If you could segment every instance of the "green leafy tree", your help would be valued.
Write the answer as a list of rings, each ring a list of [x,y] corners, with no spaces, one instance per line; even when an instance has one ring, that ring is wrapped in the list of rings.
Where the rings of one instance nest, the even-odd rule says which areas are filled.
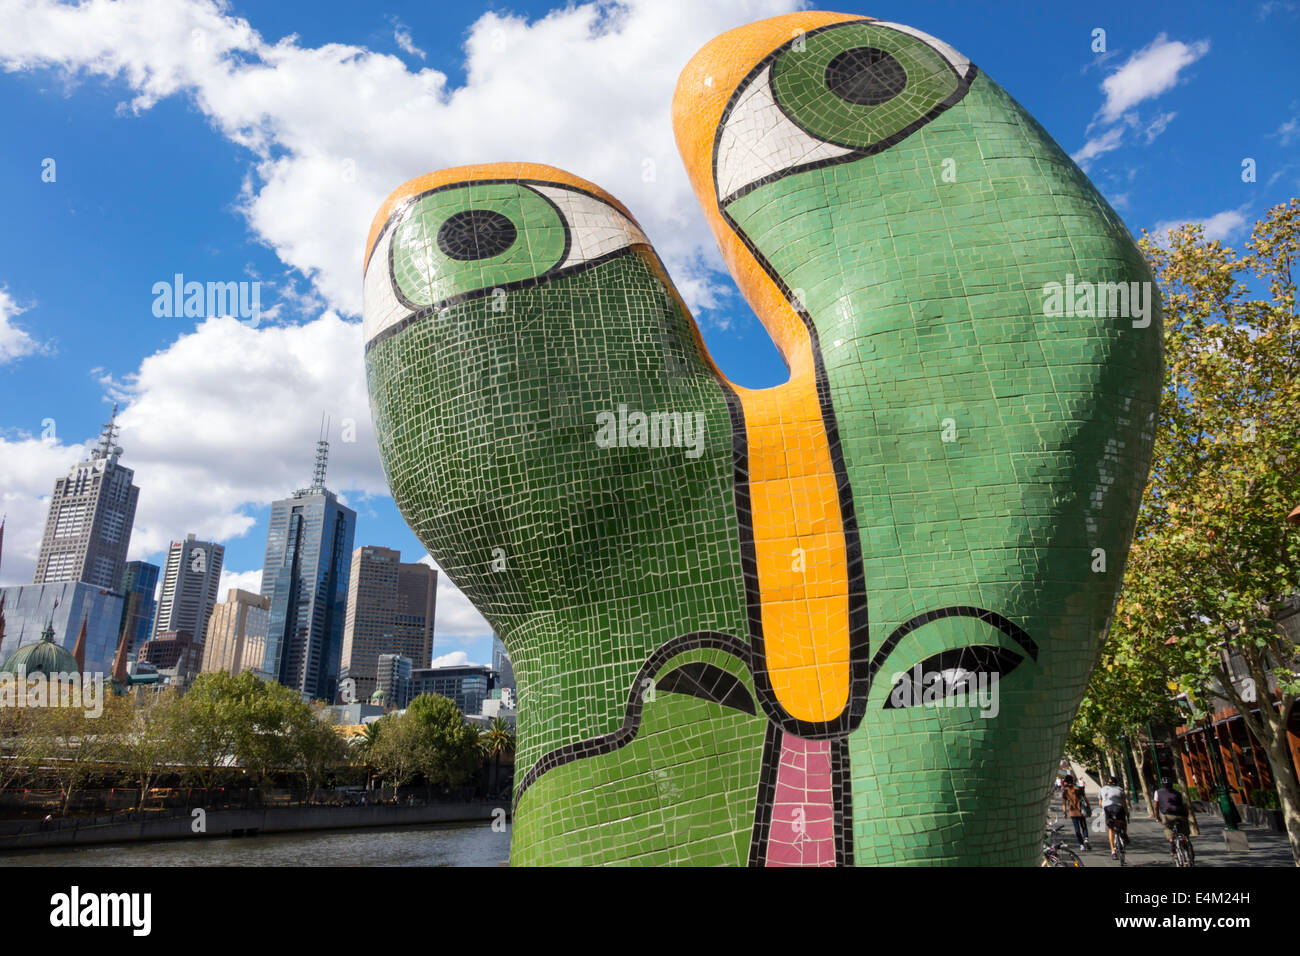
[[[478,729],[465,724],[462,713],[452,700],[436,695],[423,694],[413,700],[398,721],[401,743],[410,750],[409,759],[414,770],[424,777],[428,788],[450,789],[466,784],[481,767],[482,759]]]
[[[1284,519],[1300,501],[1300,321],[1296,307],[1295,265],[1300,248],[1300,199],[1272,208],[1254,229],[1242,255],[1190,224],[1159,238],[1144,236],[1141,243],[1162,286],[1165,316],[1166,378],[1153,466],[1128,567],[1115,629],[1124,654],[1132,650],[1199,701],[1220,696],[1235,706],[1269,760],[1295,859],[1300,866],[1300,794],[1287,745],[1286,726],[1300,690],[1298,646],[1282,623],[1300,586],[1300,533]],[[1153,690],[1147,701],[1157,707],[1164,697]]]
[[[296,714],[293,723],[292,737],[297,753],[297,762],[304,776],[308,800],[312,798],[332,769],[346,758],[347,746],[324,711],[324,707],[312,705]]]
[[[173,690],[169,689],[156,693],[149,693],[136,705],[130,706],[122,722],[117,759],[130,770],[139,787],[138,807],[143,809],[153,783],[166,766],[176,760],[180,751],[180,727],[178,718],[181,711],[180,696]]]
[[[515,748],[515,736],[508,722],[498,716],[492,720],[481,741],[483,752],[493,760],[493,767],[491,788],[495,793],[500,781],[500,762],[503,756],[513,756]]]
[[[177,715],[177,740],[178,757],[187,767],[191,775],[208,793],[227,772],[236,750],[236,721],[234,712],[238,705],[238,679],[226,672],[209,672],[198,675],[181,700]]]

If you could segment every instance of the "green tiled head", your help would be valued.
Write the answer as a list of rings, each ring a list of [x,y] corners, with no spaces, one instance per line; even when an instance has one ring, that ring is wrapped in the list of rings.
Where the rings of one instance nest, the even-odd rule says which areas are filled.
[[[406,183],[381,208],[366,247],[366,364],[381,452],[395,499],[417,536],[508,644],[520,690],[513,863],[694,863],[779,865],[1033,862],[1053,770],[1109,621],[1149,461],[1161,373],[1159,311],[1148,271],[1124,226],[1075,165],[1015,101],[949,46],[906,27],[832,14],[802,13],[753,24],[713,40],[684,70],[673,106],[679,147],[727,262],[792,369],[787,384],[757,392],[729,384],[708,358],[693,322],[631,214],[597,187],[553,168],[516,164],[451,169]]]

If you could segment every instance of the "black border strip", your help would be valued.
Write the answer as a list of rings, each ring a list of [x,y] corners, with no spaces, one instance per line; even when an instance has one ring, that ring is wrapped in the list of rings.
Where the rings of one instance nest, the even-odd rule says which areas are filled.
[[[770,832],[774,810],[780,758],[783,747],[784,732],[769,720],[766,727],[764,744],[762,754],[754,821],[751,837],[748,865],[752,867],[765,867]]]
[[[678,636],[661,645],[642,666],[633,680],[626,705],[623,725],[613,732],[562,746],[545,754],[534,763],[516,788],[513,805],[516,810],[526,790],[545,773],[571,762],[615,751],[630,743],[635,738],[640,726],[644,701],[641,690],[644,680],[653,676],[673,657],[688,651],[702,649],[726,650],[748,667],[750,660],[750,650],[746,642],[729,634],[711,631],[699,631]]]
[[[836,844],[836,866],[846,867],[854,865],[854,848],[852,790],[849,747],[847,736],[830,739],[832,784],[832,804],[834,812],[834,829]]]
[[[873,678],[884,662],[905,636],[925,624],[948,617],[972,617],[986,622],[1018,643],[1033,660],[1037,661],[1039,650],[1037,645],[1024,630],[1007,618],[995,612],[974,606],[952,606],[924,612],[913,617],[895,629],[880,647],[870,664],[870,673]]]

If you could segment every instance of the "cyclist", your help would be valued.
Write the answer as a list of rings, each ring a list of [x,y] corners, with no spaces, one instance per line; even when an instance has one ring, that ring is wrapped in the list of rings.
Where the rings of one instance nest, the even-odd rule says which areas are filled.
[[[1112,775],[1099,793],[1099,800],[1105,816],[1112,859],[1117,859],[1115,836],[1118,831],[1127,841],[1127,821],[1128,817],[1125,794],[1116,777]]]
[[[1176,856],[1174,841],[1179,828],[1186,834],[1190,833],[1188,825],[1188,808],[1181,794],[1173,789],[1171,781],[1168,777],[1161,777],[1160,786],[1154,793],[1158,821],[1162,824],[1165,836],[1169,840],[1171,856]]]
[[[1067,774],[1063,779],[1061,788],[1062,802],[1064,814],[1071,819],[1079,845],[1081,851],[1090,848],[1087,830],[1086,796],[1082,787],[1076,785],[1072,775]]]

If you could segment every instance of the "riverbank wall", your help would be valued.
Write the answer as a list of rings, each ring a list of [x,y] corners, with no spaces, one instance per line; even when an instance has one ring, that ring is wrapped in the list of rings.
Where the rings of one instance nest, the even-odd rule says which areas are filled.
[[[56,820],[47,828],[28,822],[17,832],[0,832],[0,852],[14,850],[218,837],[250,837],[265,833],[405,826],[437,823],[506,822],[509,808],[498,801],[431,803],[421,805],[315,806],[243,809],[193,810],[163,814],[136,814]]]

